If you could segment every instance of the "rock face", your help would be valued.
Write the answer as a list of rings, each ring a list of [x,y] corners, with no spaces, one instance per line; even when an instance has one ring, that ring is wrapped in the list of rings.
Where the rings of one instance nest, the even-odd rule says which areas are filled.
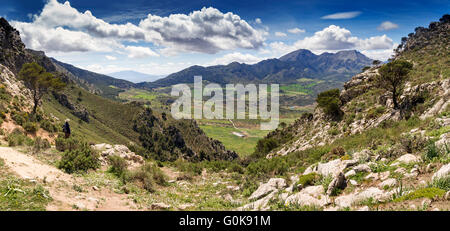
[[[135,168],[143,164],[144,164],[144,160],[142,156],[137,155],[133,152],[130,151],[126,146],[122,145],[115,145],[113,146],[109,144],[95,144],[97,145],[93,145],[93,149],[100,151],[101,151],[100,160],[103,166],[109,165],[108,164],[108,156],[112,156],[115,155],[120,157],[126,160],[128,164],[129,168]]]
[[[260,185],[258,189],[254,192],[252,194],[249,198],[249,200],[252,200],[259,199],[272,192],[277,191],[287,186],[286,182],[284,179],[280,178],[271,178],[267,183],[263,184]]]

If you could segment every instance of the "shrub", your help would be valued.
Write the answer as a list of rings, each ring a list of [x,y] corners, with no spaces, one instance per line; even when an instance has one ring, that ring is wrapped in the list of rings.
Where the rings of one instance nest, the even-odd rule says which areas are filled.
[[[12,112],[11,113],[11,117],[17,124],[22,126],[24,123],[28,121],[28,114],[26,113],[21,113],[14,111]]]
[[[110,167],[108,171],[120,178],[124,177],[124,176],[126,173],[128,165],[127,161],[121,157],[116,155],[110,155],[112,156],[108,156],[108,161],[110,165]]]
[[[57,139],[55,141],[55,145],[57,150],[62,152],[68,150],[73,150],[77,149],[80,145],[80,141],[77,139],[73,137],[67,138],[67,139],[62,136],[64,135],[59,135]]]
[[[59,127],[54,124],[50,121],[48,120],[44,120],[40,123],[40,127],[47,131],[51,133],[57,132],[59,131]]]
[[[298,185],[299,183],[303,187],[310,185],[314,185],[319,179],[320,181],[320,176],[318,174],[314,173],[308,173],[310,174],[303,175],[299,177]]]
[[[266,138],[258,140],[255,151],[253,156],[256,158],[258,158],[262,157],[266,154],[268,153],[279,145],[277,140],[273,138]]]
[[[76,172],[86,172],[90,169],[96,170],[100,165],[99,159],[97,153],[91,149],[87,143],[82,143],[79,148],[71,150],[67,150],[67,151],[63,153],[62,157],[58,165],[59,168],[70,174]]]
[[[341,104],[341,101],[339,97],[340,93],[339,89],[334,89],[326,91],[319,93],[319,94],[316,101],[317,101],[319,107],[322,108],[325,114],[330,116],[334,118],[339,118],[342,114],[342,112],[340,108]]]
[[[428,145],[424,154],[424,159],[429,160],[433,160],[435,158],[439,157],[439,151],[434,142],[430,142]]]
[[[38,127],[37,123],[31,122],[25,122],[23,125],[24,130],[28,133],[35,134],[37,132],[38,128]]]
[[[166,185],[166,177],[161,170],[154,165],[149,163],[144,164],[146,165],[141,166],[137,171],[131,172],[130,176],[129,176],[131,181],[139,181],[144,189],[150,192],[154,192],[155,190],[155,184],[162,185]]]
[[[43,139],[40,137],[36,137],[34,141],[33,150],[34,153],[37,153],[41,151],[41,150],[45,150],[50,148],[51,146],[48,140],[47,139]]]
[[[14,129],[6,138],[6,139],[8,142],[8,146],[12,147],[16,146],[20,146],[25,144],[27,145],[31,145],[33,144],[33,140],[25,135],[22,131],[18,129]]]

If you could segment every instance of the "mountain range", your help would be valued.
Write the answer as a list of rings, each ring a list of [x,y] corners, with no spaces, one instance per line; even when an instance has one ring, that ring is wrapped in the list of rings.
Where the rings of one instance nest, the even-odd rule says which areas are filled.
[[[147,88],[166,87],[172,85],[182,83],[191,83],[195,75],[201,75],[203,79],[212,82],[221,84],[234,83],[275,83],[284,84],[295,83],[297,79],[304,78],[343,81],[347,81],[353,75],[360,72],[363,67],[371,65],[373,60],[367,57],[356,50],[340,51],[336,53],[325,53],[317,55],[306,49],[301,49],[283,56],[278,59],[267,59],[252,65],[235,62],[225,65],[219,65],[207,67],[197,66],[193,66],[158,80],[150,83],[146,82],[136,84],[140,87]]]

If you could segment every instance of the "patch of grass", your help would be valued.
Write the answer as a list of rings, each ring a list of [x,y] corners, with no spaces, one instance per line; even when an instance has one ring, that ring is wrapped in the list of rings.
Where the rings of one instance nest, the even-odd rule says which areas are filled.
[[[450,176],[446,176],[448,177],[443,177],[436,179],[435,180],[431,182],[430,187],[438,188],[443,190],[448,191],[450,190]]]
[[[444,190],[439,188],[429,187],[428,188],[424,188],[418,189],[415,191],[401,197],[394,199],[394,202],[399,202],[417,199],[420,198],[427,198],[432,199],[436,197],[441,197],[447,192]]]
[[[36,185],[27,181],[15,178],[15,177],[10,176],[5,178],[0,176],[0,210],[5,211],[41,211],[45,210],[46,205],[52,200],[47,190],[46,191],[42,185]]]

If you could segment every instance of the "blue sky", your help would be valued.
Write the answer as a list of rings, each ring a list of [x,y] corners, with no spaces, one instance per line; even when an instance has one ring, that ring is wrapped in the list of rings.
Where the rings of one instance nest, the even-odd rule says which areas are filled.
[[[29,48],[45,51],[48,55],[83,68],[102,73],[108,73],[125,70],[133,70],[151,74],[169,74],[192,65],[204,65],[227,64],[233,61],[248,63],[254,63],[263,59],[277,57],[300,48],[309,49],[318,54],[325,52],[335,52],[348,49],[356,49],[370,57],[383,60],[388,58],[402,37],[412,32],[416,26],[427,26],[432,21],[437,21],[444,13],[449,13],[450,1],[435,0],[394,2],[390,1],[266,1],[168,0],[164,1],[120,0],[97,1],[93,0],[72,0],[67,2],[60,0],[37,1],[3,0],[0,9],[0,16],[6,17],[20,32],[25,43]]]

